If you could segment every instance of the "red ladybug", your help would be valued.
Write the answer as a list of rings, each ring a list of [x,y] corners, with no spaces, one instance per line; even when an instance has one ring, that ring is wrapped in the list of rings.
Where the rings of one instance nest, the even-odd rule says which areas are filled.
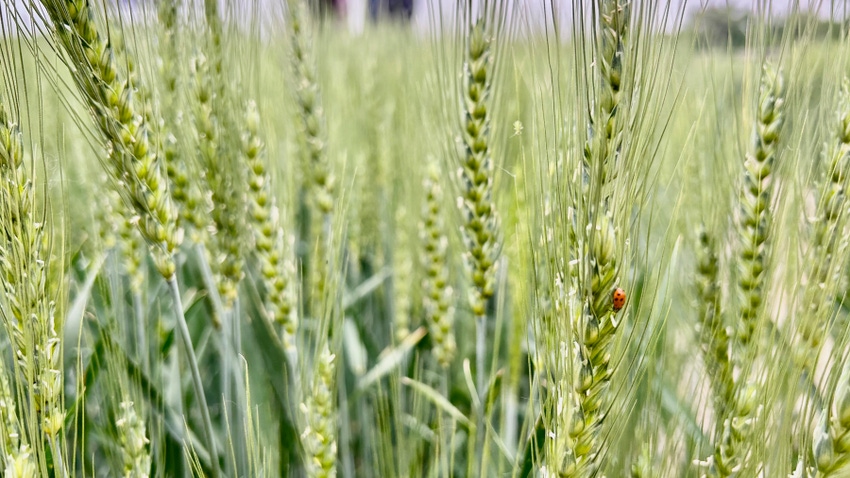
[[[627,298],[626,293],[623,288],[616,288],[613,293],[612,299],[614,311],[620,311],[624,306]]]

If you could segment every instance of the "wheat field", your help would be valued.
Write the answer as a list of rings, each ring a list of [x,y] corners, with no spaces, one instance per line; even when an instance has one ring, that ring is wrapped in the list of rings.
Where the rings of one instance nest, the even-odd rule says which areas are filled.
[[[422,2],[414,22],[382,17],[358,30],[309,1],[159,0],[132,2],[77,0],[3,0],[0,11],[0,466],[5,477],[333,477],[850,477],[850,210],[850,15],[844,2],[820,2],[816,10],[760,0],[750,10],[635,0]]]

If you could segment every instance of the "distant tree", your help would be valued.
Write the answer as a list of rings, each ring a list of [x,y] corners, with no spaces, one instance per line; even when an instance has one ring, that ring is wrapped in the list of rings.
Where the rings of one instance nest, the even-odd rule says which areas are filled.
[[[737,48],[745,47],[747,26],[751,18],[747,12],[731,7],[709,7],[702,10],[692,18],[692,29],[699,40],[699,45],[708,48],[728,47]]]
[[[821,39],[840,39],[842,34],[846,34],[850,25],[850,18],[843,20],[834,21],[821,18],[811,13],[804,12],[791,15],[778,24],[775,29],[776,36],[781,38],[784,34],[794,39],[804,38]]]
[[[692,17],[690,24],[690,28],[696,37],[700,47],[709,49],[716,48],[726,48],[739,49],[745,47],[748,29],[751,21],[756,21],[756,17],[751,12],[731,7],[710,7],[701,10]],[[784,38],[833,39],[839,39],[843,32],[847,32],[850,27],[850,18],[837,21],[826,20],[808,12],[798,12],[783,18],[772,18],[766,41],[772,46]]]

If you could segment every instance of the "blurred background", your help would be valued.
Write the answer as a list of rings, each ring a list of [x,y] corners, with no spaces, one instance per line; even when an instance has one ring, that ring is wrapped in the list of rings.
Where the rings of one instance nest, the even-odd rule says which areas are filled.
[[[850,11],[850,0],[784,0],[768,2],[756,0],[669,0],[670,11],[678,11],[684,7],[686,27],[709,32],[718,38],[731,38],[733,43],[742,42],[747,23],[759,13],[767,13],[780,20],[794,11],[796,15],[814,16],[823,21],[847,18]],[[456,0],[313,0],[316,10],[328,19],[348,28],[352,33],[361,33],[367,21],[387,20],[408,23],[414,28],[425,31],[431,23],[428,18],[444,15],[454,11]],[[514,10],[524,17],[521,23],[527,25],[540,25],[545,17],[545,1],[522,2],[521,8]],[[282,2],[274,0],[245,0],[245,11],[273,12],[281,10]],[[22,18],[28,19],[26,6],[30,0],[12,0]],[[128,0],[126,4],[137,6],[154,3],[149,0]],[[558,8],[565,16],[570,14],[569,4]],[[667,24],[666,28],[672,31],[678,26]],[[563,19],[563,25],[570,25],[568,17]],[[508,5],[518,0],[508,0]],[[659,15],[663,14],[664,9],[659,9]]]

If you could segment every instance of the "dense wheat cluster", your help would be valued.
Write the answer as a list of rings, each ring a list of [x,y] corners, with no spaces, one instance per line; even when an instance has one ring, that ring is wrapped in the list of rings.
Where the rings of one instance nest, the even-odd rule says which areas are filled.
[[[751,10],[628,0],[420,2],[410,19],[378,1],[361,26],[357,4],[288,0],[271,4],[233,0],[32,0],[0,0],[0,470],[7,477],[373,477],[850,477],[850,202],[850,11],[839,1],[812,12],[759,0]]]

